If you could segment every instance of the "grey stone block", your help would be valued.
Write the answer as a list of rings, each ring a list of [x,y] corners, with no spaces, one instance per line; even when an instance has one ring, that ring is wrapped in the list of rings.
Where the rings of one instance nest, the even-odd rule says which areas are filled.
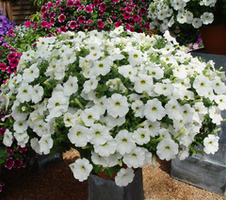
[[[144,198],[143,189],[142,168],[140,168],[135,171],[135,176],[133,182],[129,184],[125,187],[120,187],[116,185],[114,180],[106,179],[93,174],[90,175],[88,179],[88,200],[143,200]]]
[[[220,138],[219,143],[219,150],[214,155],[210,154],[209,155],[205,154],[203,157],[199,154],[188,158],[182,161],[175,159],[171,161],[171,177],[176,179],[204,189],[224,195],[226,194],[226,122],[222,122],[220,126],[221,129],[218,134]],[[222,66],[224,71],[226,72],[226,56],[222,55],[208,54],[205,53],[204,49],[194,51],[190,53],[194,56],[200,57],[207,61],[212,60],[215,62],[215,68],[218,69]],[[221,114],[224,119],[226,118],[226,109]]]
[[[37,173],[41,173],[45,171],[46,170],[58,165],[59,164],[63,162],[63,160],[62,153],[54,153],[52,156],[48,155],[38,155],[35,159],[31,159],[29,165],[27,167],[33,172]]]

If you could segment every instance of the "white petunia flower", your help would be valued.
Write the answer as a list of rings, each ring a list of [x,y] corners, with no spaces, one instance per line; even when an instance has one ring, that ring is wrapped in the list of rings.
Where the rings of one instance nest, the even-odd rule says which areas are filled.
[[[212,86],[214,90],[217,94],[222,94],[226,92],[226,84],[225,86],[224,82],[221,81],[220,76],[219,78],[218,76],[213,79],[215,80],[212,80]]]
[[[162,160],[166,159],[168,161],[172,159],[176,158],[176,156],[178,153],[178,144],[173,141],[172,139],[168,139],[167,137],[167,139],[160,141],[158,145],[157,146],[157,152],[156,152],[160,159]]]
[[[10,132],[7,128],[6,131],[4,133],[3,143],[5,146],[10,147],[12,145],[13,141],[13,137],[12,132]]]
[[[31,98],[34,103],[39,103],[37,102],[41,101],[42,97],[43,97],[44,91],[43,87],[38,84],[34,86],[32,91],[31,92]]]
[[[51,135],[48,134],[46,135],[47,134],[43,135],[39,141],[40,152],[44,153],[45,155],[50,153],[50,150],[53,146],[53,138],[52,140]]]
[[[106,157],[103,157],[101,156],[97,153],[92,151],[91,154],[91,158],[92,162],[96,165],[102,165],[104,167],[109,167],[107,162]]]
[[[215,100],[218,105],[219,109],[224,110],[226,109],[226,96],[224,95],[217,95],[215,98]]]
[[[148,143],[150,140],[151,133],[149,129],[147,128],[138,128],[138,129],[134,131],[133,136],[132,136],[136,143],[140,145],[142,145]]]
[[[193,27],[196,28],[200,28],[202,26],[202,22],[200,18],[193,18],[192,23]]]
[[[108,63],[107,59],[103,59],[105,60],[100,60],[94,61],[92,71],[93,69],[93,74],[97,76],[99,75],[103,75],[103,76],[110,72],[111,67],[110,66],[109,61]]]
[[[139,65],[143,62],[144,58],[143,59],[141,51],[137,50],[133,50],[135,49],[131,50],[127,53],[129,54],[128,60],[130,65],[134,66]]]
[[[220,125],[222,120],[223,120],[222,116],[221,115],[221,109],[220,109],[216,106],[211,106],[209,109],[209,115],[212,120],[213,123],[216,123],[216,125]]]
[[[119,131],[115,138],[117,144],[116,151],[117,151],[122,155],[124,155],[126,153],[130,153],[136,146],[135,142],[132,138],[132,133],[131,133],[126,130],[123,130]]]
[[[75,178],[82,182],[83,181],[87,179],[89,175],[93,168],[93,167],[89,162],[87,159],[84,158],[80,159],[80,158],[75,161],[75,162],[70,164],[69,166],[72,171]]]
[[[214,135],[207,135],[209,136],[205,138],[204,141],[204,152],[208,154],[213,154],[218,151],[219,145],[219,137]]]
[[[144,116],[144,105],[142,101],[141,100],[137,100],[131,104],[131,108],[133,109],[135,113],[134,116],[137,117],[143,118]]]
[[[174,88],[172,84],[157,83],[154,85],[154,91],[158,94],[168,96],[172,94]]]
[[[100,51],[91,51],[90,54],[85,57],[86,60],[89,61],[91,60],[92,61],[98,60],[100,57],[104,55],[104,52]]]
[[[29,84],[26,82],[22,82],[22,83],[18,89],[18,93],[16,97],[21,103],[25,102],[29,102],[31,99],[31,95],[32,89],[33,89],[31,85],[27,85]]]
[[[198,95],[203,96],[207,96],[209,92],[213,91],[212,90],[212,86],[210,81],[206,76],[202,75],[198,75],[198,77],[197,75],[193,83],[193,86],[196,90],[198,94]]]
[[[90,129],[90,143],[96,145],[100,145],[106,143],[107,141],[112,139],[112,137],[109,132],[109,129],[106,127],[100,124],[93,124]]]
[[[137,147],[135,148],[129,153],[124,155],[123,160],[123,161],[128,167],[133,168],[131,167],[136,168],[143,167],[143,165],[145,158],[145,153],[141,147]]]
[[[27,121],[15,121],[13,125],[13,127],[14,131],[19,132],[23,132],[27,130],[28,126]]]
[[[76,119],[77,121],[77,116],[72,114],[68,112],[64,114],[64,121],[65,127],[73,127],[77,124]]]
[[[63,84],[64,88],[64,94],[67,96],[69,96],[77,92],[78,88],[78,83],[77,85],[78,80],[77,77],[75,77],[69,76],[69,79]]]
[[[152,76],[150,76],[143,74],[138,74],[137,78],[136,76],[134,80],[135,85],[134,88],[136,92],[141,93],[144,91],[146,92],[150,91],[153,87],[153,80]]]
[[[103,144],[94,145],[94,151],[100,155],[100,156],[107,157],[111,154],[114,154],[116,150],[117,143],[113,140],[113,137],[112,139],[107,141]]]
[[[125,65],[118,67],[118,72],[124,76],[126,78],[128,78],[132,81],[134,81],[136,73],[136,72],[133,66],[131,65]]]
[[[152,100],[148,100],[146,104],[145,105],[144,114],[147,119],[153,122],[157,121],[155,120],[160,120],[164,117],[166,113],[165,114],[165,110],[162,106],[161,102],[157,99],[156,98]]]
[[[90,139],[90,130],[87,128],[78,124],[77,125],[69,129],[68,136],[69,139],[72,144],[75,144],[76,147],[82,147],[86,146]]]
[[[34,151],[39,154],[43,154],[42,153],[40,150],[40,146],[39,142],[37,138],[32,138],[30,141],[31,146]]]
[[[214,18],[214,17],[213,13],[208,12],[204,12],[201,16],[200,18],[201,18],[203,24],[208,25],[206,24],[211,24],[213,22]]]
[[[107,106],[107,110],[108,114],[115,118],[119,116],[120,117],[122,117],[126,115],[129,110],[129,105],[127,101],[127,99],[124,95],[123,97],[121,94],[114,93],[116,94],[113,94],[109,99],[108,97]]]
[[[186,105],[181,106],[181,113],[184,120],[184,123],[186,123],[190,122],[192,118],[195,111],[189,104],[184,104]]]
[[[35,63],[33,64],[28,68],[23,71],[23,80],[29,83],[35,80],[35,77],[36,79],[39,75],[39,71],[38,66],[37,68],[38,63]]]
[[[117,174],[115,178],[116,185],[117,185],[121,187],[126,186],[133,181],[134,176],[134,172],[133,169],[129,168],[123,169],[125,168],[121,168],[121,169]]]
[[[84,85],[83,83],[83,92],[88,93],[93,90],[95,90],[98,84],[98,80],[96,76],[91,76],[91,77],[89,80],[85,81]]]
[[[100,116],[100,114],[92,107],[93,108],[88,108],[82,111],[81,113],[81,117],[86,126],[91,126],[93,125],[95,121],[99,120]]]

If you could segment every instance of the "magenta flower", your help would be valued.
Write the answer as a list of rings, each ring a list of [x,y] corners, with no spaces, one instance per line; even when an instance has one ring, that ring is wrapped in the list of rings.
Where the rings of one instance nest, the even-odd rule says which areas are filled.
[[[89,21],[88,19],[86,23],[89,24],[93,24],[93,22],[90,18]]]
[[[2,128],[0,130],[0,135],[4,135],[4,133],[6,129]],[[1,62],[0,64],[1,66]]]
[[[47,19],[48,15],[48,13],[46,12],[42,14],[43,19]]]
[[[64,21],[66,17],[64,14],[61,14],[58,18],[59,22],[64,22]]]
[[[115,3],[119,3],[120,0],[111,0]]]
[[[122,25],[122,21],[121,20],[117,22],[113,25],[116,27],[118,27]]]
[[[86,21],[85,17],[81,15],[78,17],[79,24],[80,23],[82,23]]]
[[[5,163],[5,167],[10,170],[11,170],[14,164],[14,162],[12,158],[10,157],[11,158],[7,158]]]
[[[0,192],[2,192],[2,187],[3,189],[4,183],[3,182],[0,182]]]
[[[1,71],[5,71],[7,68],[6,64],[4,63],[0,63],[0,67]]]
[[[85,6],[82,4],[77,10],[77,11],[81,11]]]
[[[9,30],[8,32],[8,36],[13,37],[15,36],[15,34],[13,30]]]
[[[130,7],[126,7],[126,11],[129,13],[130,13],[134,10]]]
[[[99,28],[103,28],[104,26],[104,22],[102,20],[98,20],[98,26]]]
[[[69,25],[70,28],[73,29],[78,25],[76,21],[71,21]]]
[[[99,0],[94,0],[93,4],[95,5],[93,6],[99,5],[100,1],[99,3]]]
[[[18,148],[17,148],[20,153],[26,152],[27,151],[27,147],[24,147],[18,146]]]
[[[136,14],[135,14],[132,16],[133,20],[134,21],[139,21],[141,18]]]
[[[47,3],[48,8],[52,8],[53,6],[54,5],[50,2]]]
[[[14,160],[14,163],[13,168],[20,168],[22,166],[23,162],[19,159],[18,158]]]
[[[42,13],[46,12],[46,7],[44,6],[42,6],[41,11]]]
[[[55,18],[53,17],[50,18],[50,23],[53,24],[55,23]]]
[[[9,63],[11,67],[12,68],[16,68],[19,62],[19,60],[15,58],[16,59],[11,60]]]
[[[130,14],[128,12],[124,12],[126,13],[123,13],[123,16],[125,20],[131,19],[130,18]]]
[[[99,9],[102,13],[103,12],[105,11],[107,7],[105,3],[101,3],[99,7]]]
[[[93,8],[89,5],[85,7],[85,11],[88,13],[92,13],[93,12]]]
[[[20,58],[22,55],[21,53],[20,55],[19,51],[17,54],[16,52],[16,58]]]
[[[31,25],[31,21],[27,21],[24,25],[25,27],[29,28]]]
[[[7,54],[9,55],[7,57],[9,61],[11,61],[15,59],[16,59],[16,53],[12,52],[14,53]]]
[[[79,7],[81,5],[80,0],[76,0],[74,4],[74,7]]]
[[[9,156],[12,156],[14,155],[14,150],[9,148],[8,147],[6,151],[11,155]]]
[[[11,67],[8,67],[7,70],[7,72],[11,74],[14,73],[14,72]]]
[[[116,18],[116,14],[114,12],[112,15],[113,20],[114,19]]]
[[[60,32],[66,32],[66,27],[62,26],[61,28],[60,26]]]
[[[71,7],[75,4],[74,3],[72,0],[68,0],[67,2],[67,6],[70,7]]]
[[[48,23],[46,21],[42,21],[41,24],[41,26],[44,27],[42,28],[47,27]]]

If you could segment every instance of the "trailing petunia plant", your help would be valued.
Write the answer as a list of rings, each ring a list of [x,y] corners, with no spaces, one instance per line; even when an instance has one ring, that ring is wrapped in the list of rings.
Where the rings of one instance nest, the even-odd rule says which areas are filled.
[[[147,15],[148,13],[147,8],[147,4],[142,0],[135,1],[131,0],[86,0],[88,1],[80,0],[52,0],[45,4],[41,9],[42,14],[41,17],[41,26],[47,29],[54,26],[54,27],[58,28],[58,31],[75,31],[94,30],[92,29],[101,30],[105,30],[105,31],[113,29],[122,25],[128,30],[138,32],[143,32],[150,33],[149,22]]]
[[[133,180],[134,174],[134,169],[145,166],[156,157],[167,160],[178,158],[182,160],[191,155],[197,153],[197,146],[203,146],[204,153],[215,153],[218,149],[218,143],[217,126],[222,122],[221,112],[226,106],[225,83],[225,73],[215,69],[212,61],[206,63],[181,50],[174,39],[166,32],[164,37],[157,35],[147,36],[143,33],[125,31],[121,25],[110,32],[93,30],[84,32],[65,32],[58,36],[46,38],[40,38],[35,50],[31,49],[22,54],[16,73],[1,88],[2,110],[6,109],[11,111],[4,119],[2,126],[6,129],[3,136],[3,144],[9,149],[15,141],[20,146],[30,146],[39,154],[50,154],[56,151],[62,152],[75,147],[80,153],[81,157],[69,165],[75,178],[81,181],[86,180],[91,172],[98,174],[103,171],[110,177],[116,172],[115,180],[117,185],[125,186]]]

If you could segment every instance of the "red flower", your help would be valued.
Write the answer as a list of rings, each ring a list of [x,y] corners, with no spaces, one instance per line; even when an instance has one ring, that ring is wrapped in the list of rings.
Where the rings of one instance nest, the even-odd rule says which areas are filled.
[[[17,158],[17,159],[14,160],[14,164],[13,168],[20,168],[22,166],[23,162]]]
[[[5,71],[7,68],[6,64],[4,63],[0,63],[0,67],[1,71]]]
[[[99,5],[99,0],[94,0],[93,4],[95,5],[93,6]]]
[[[18,150],[21,154],[22,153],[27,151],[27,147],[24,147],[18,146]]]
[[[14,72],[11,67],[8,67],[7,70],[8,73],[12,74]]]
[[[7,57],[9,61],[11,61],[15,59],[16,59],[16,53],[10,53],[10,55],[9,53]]]
[[[53,12],[52,11],[49,15],[50,18],[55,16],[55,13]]]
[[[12,158],[11,157],[7,159],[6,158],[5,167],[10,170],[10,168],[11,170],[14,164],[14,162]]]
[[[140,19],[140,17],[136,14],[135,14],[132,16],[134,22],[135,21],[139,21]]]
[[[145,29],[149,31],[150,29],[150,27],[149,23],[145,23],[147,24],[144,24],[144,27],[147,28]]]
[[[107,7],[105,3],[101,3],[99,7],[99,9],[102,13],[103,12],[105,11]]]
[[[63,14],[61,14],[58,18],[59,22],[63,22],[65,20],[66,16]]]
[[[79,24],[80,23],[86,22],[84,21],[86,20],[84,16],[83,17],[82,15],[78,17]]]
[[[103,28],[104,26],[104,22],[102,20],[98,20],[98,26],[99,28]]]
[[[46,21],[42,21],[41,24],[41,26],[44,27],[42,28],[47,27],[48,23]]]
[[[77,22],[75,21],[71,21],[69,25],[70,28],[73,29],[77,26]]]
[[[123,13],[123,16],[125,20],[131,19],[130,18],[130,14],[128,12],[124,12],[126,13]]]
[[[93,8],[89,5],[85,7],[86,12],[88,13],[92,13],[93,12]]]
[[[43,19],[47,19],[48,15],[46,11],[45,13],[43,13],[42,17]]]
[[[27,21],[24,25],[25,27],[29,28],[31,25],[31,21]]]
[[[119,21],[115,23],[114,26],[117,27],[121,26],[122,25],[122,21]]]
[[[12,68],[16,68],[19,62],[19,60],[15,58],[16,59],[11,60],[9,63]]]
[[[8,32],[8,36],[12,37],[16,36],[15,35],[13,30],[9,30]]]
[[[68,0],[67,2],[67,6],[70,7],[71,7],[75,4],[74,3],[72,0]]]

